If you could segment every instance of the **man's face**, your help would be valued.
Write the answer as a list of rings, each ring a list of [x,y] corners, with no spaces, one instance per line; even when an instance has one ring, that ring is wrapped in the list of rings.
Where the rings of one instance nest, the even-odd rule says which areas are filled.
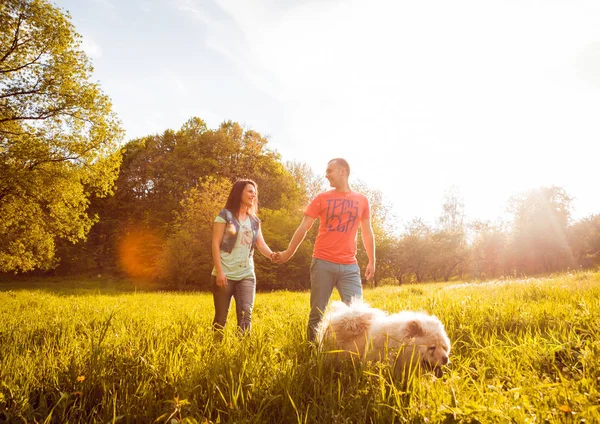
[[[332,162],[328,164],[326,171],[326,177],[329,182],[331,187],[337,187],[341,180],[340,179],[342,175],[342,168],[335,163],[337,162]]]

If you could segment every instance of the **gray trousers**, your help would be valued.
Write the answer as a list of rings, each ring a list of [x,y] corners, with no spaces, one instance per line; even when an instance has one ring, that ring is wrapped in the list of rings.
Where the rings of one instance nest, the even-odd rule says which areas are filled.
[[[313,257],[310,270],[311,289],[310,300],[310,313],[308,323],[308,337],[309,341],[315,341],[316,329],[322,318],[334,288],[336,287],[343,302],[349,304],[353,298],[362,298],[362,284],[360,276],[360,269],[358,264],[339,264],[320,259],[314,258]]]
[[[238,329],[243,333],[250,331],[253,306],[256,292],[256,282],[255,278],[246,278],[240,281],[228,280],[226,287],[217,286],[215,276],[211,276],[211,283],[213,291],[213,297],[215,309],[215,314],[213,322],[213,328],[217,330],[223,330],[226,323],[232,296],[235,300]]]

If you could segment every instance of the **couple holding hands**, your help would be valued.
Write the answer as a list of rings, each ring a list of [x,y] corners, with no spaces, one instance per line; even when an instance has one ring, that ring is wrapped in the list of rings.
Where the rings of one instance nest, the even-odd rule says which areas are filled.
[[[213,326],[216,330],[222,330],[226,323],[232,296],[235,300],[238,328],[244,333],[250,330],[256,287],[253,256],[255,247],[265,256],[279,264],[287,262],[294,254],[317,218],[320,219],[319,232],[315,243],[310,271],[311,290],[308,326],[308,341],[314,341],[316,328],[322,318],[334,287],[336,287],[343,302],[347,304],[354,298],[362,298],[362,285],[359,267],[356,260],[357,232],[360,225],[364,247],[369,258],[364,277],[371,280],[375,271],[375,246],[368,199],[364,195],[351,190],[348,183],[350,168],[347,161],[341,158],[335,158],[328,162],[326,177],[333,189],[318,194],[305,210],[303,220],[295,232],[286,250],[274,253],[264,240],[257,215],[258,188],[254,181],[245,179],[237,181],[231,190],[224,209],[220,211],[214,222],[212,241],[212,254],[214,265],[211,278],[215,311]]]

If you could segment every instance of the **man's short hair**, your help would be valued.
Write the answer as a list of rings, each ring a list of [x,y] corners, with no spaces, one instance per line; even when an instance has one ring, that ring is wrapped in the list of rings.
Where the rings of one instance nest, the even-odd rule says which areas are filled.
[[[336,162],[337,165],[345,169],[348,176],[350,175],[350,167],[348,163],[345,159],[341,158],[334,158],[329,161],[328,164],[331,164],[332,162]]]

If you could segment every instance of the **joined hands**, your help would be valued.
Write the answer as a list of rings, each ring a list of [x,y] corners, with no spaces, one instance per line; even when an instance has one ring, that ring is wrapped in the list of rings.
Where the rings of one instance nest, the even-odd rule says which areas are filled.
[[[286,262],[290,259],[292,255],[286,250],[285,251],[279,252],[273,252],[271,255],[271,261],[278,264],[282,264]]]

